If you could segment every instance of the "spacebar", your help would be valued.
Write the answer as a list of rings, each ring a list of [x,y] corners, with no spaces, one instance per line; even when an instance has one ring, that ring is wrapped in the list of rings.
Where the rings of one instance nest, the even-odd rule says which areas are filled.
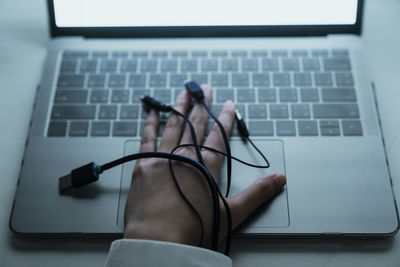
[[[357,104],[314,104],[313,107],[313,113],[315,118],[359,118],[359,112]]]

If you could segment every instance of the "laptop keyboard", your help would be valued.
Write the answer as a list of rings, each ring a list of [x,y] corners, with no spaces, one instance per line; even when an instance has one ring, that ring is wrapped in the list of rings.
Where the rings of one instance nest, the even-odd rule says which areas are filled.
[[[143,95],[150,95],[171,104],[183,88],[184,81],[188,79],[211,85],[213,89],[212,111],[217,115],[226,100],[233,100],[247,123],[251,136],[359,136],[363,134],[349,54],[349,50],[268,50],[166,51],[64,51],[61,57],[54,98],[47,130],[47,137],[139,137],[147,114],[142,108],[139,97]],[[161,116],[161,133],[167,117]],[[208,121],[208,132],[214,122]],[[232,134],[237,136],[236,126]]]

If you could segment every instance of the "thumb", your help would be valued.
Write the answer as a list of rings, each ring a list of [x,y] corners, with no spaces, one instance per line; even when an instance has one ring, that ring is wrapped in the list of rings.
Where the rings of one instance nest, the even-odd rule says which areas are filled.
[[[256,209],[262,204],[272,197],[277,193],[281,191],[286,183],[286,177],[281,174],[274,174],[259,178],[248,187],[244,190],[235,196],[227,199],[227,201],[230,207],[232,215],[232,225],[234,229],[239,225]]]

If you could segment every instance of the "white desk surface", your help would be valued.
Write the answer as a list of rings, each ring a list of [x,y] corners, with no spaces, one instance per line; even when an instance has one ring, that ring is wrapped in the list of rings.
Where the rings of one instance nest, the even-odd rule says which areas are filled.
[[[47,14],[45,0],[1,0],[0,5],[0,127],[1,131],[0,150],[0,266],[102,266],[107,254],[109,242],[101,241],[36,241],[24,242],[14,239],[8,228],[9,216],[25,142],[36,86],[39,82],[47,45],[49,41]],[[365,10],[363,38],[366,51],[365,56],[370,77],[375,83],[378,93],[378,98],[394,183],[395,195],[400,199],[400,118],[400,0],[367,0]],[[235,266],[385,266],[400,266],[400,235],[398,234],[390,241],[351,241],[343,242],[328,240],[324,241],[308,240],[248,240],[234,241],[232,257]]]

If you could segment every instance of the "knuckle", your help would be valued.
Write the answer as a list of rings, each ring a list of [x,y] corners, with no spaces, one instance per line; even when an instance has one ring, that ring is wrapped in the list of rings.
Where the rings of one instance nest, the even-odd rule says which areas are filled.
[[[142,135],[141,144],[144,145],[144,144],[156,142],[156,138],[157,139],[155,135],[153,134],[144,134],[146,135]]]

